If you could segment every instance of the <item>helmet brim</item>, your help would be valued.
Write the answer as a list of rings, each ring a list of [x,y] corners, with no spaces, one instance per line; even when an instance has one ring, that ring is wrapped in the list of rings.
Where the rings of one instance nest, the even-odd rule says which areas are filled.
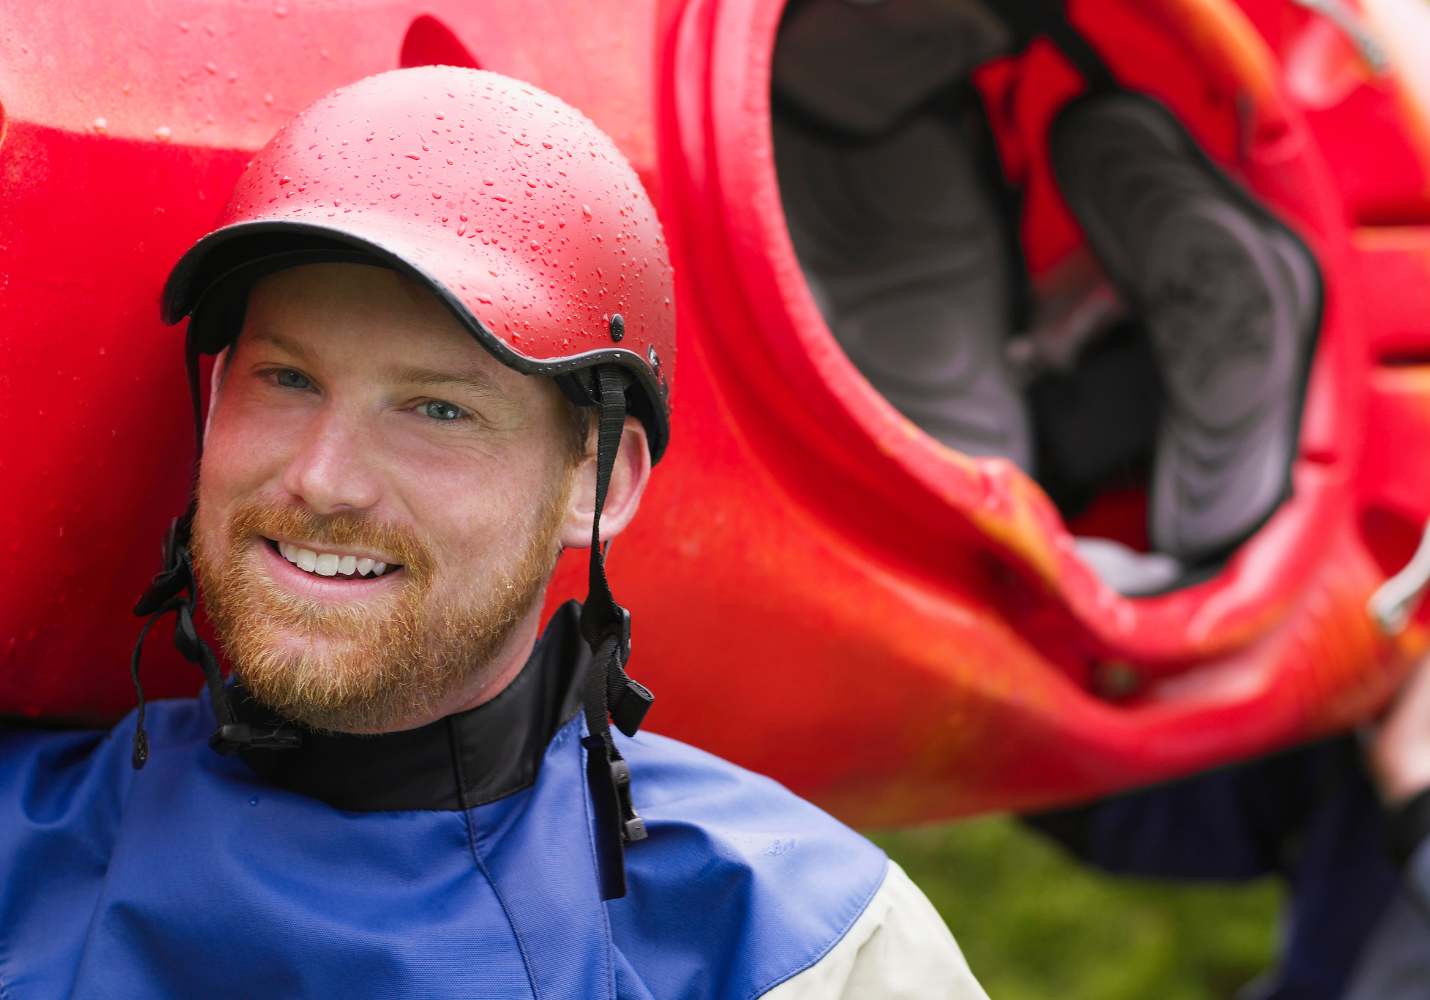
[[[417,282],[441,302],[481,346],[502,364],[522,374],[550,378],[579,374],[598,365],[616,365],[629,374],[630,410],[646,427],[652,463],[659,462],[670,436],[664,387],[649,362],[634,351],[616,346],[542,360],[520,353],[499,337],[442,282],[412,263],[397,250],[341,230],[312,223],[268,220],[233,224],[213,232],[190,248],[172,269],[161,296],[161,319],[171,326],[190,316],[189,344],[201,354],[215,354],[227,347],[240,331],[248,290],[262,277],[288,268],[323,262],[348,262],[386,267]]]

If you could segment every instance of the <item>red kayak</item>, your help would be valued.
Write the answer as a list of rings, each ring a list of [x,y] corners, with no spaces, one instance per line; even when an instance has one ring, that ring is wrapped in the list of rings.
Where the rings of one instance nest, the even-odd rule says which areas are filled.
[[[1414,556],[1430,511],[1430,78],[1413,54],[1430,51],[1430,16],[1411,0],[1242,0],[1071,0],[1065,19],[1123,87],[1159,100],[1212,163],[1310,251],[1324,293],[1286,498],[1252,534],[1198,577],[1145,597],[1120,594],[1082,557],[1075,535],[1148,549],[1146,483],[1103,490],[1071,518],[1012,460],[954,451],[904,417],[841,350],[808,284],[783,211],[772,132],[771,78],[782,0],[396,2],[3,0],[0,12],[0,508],[8,549],[0,583],[0,714],[65,725],[110,724],[134,705],[127,658],[140,623],[129,611],[158,565],[157,539],[185,503],[192,449],[179,329],[159,323],[158,290],[176,258],[212,225],[245,161],[295,112],[339,85],[401,65],[470,64],[533,82],[580,108],[614,139],[651,190],[674,254],[680,351],[673,440],[635,524],[613,549],[608,569],[636,624],[631,672],[658,695],[647,725],[775,777],[851,823],[869,827],[1073,801],[1234,761],[1354,725],[1378,711],[1430,636],[1415,572],[1400,578],[1408,621],[1377,620],[1367,603]],[[973,73],[1006,176],[1020,189],[1023,262],[1035,282],[1085,243],[1051,168],[1047,135],[1058,112],[1086,87],[1085,75],[1050,36],[982,61]],[[195,694],[196,673],[155,638],[143,667],[151,697]],[[559,568],[550,606],[583,592],[584,567],[574,558]]]

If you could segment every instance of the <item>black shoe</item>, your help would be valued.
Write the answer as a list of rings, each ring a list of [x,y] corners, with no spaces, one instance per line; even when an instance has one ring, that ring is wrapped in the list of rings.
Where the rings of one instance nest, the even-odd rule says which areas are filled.
[[[1297,237],[1208,161],[1174,117],[1152,98],[1116,92],[1075,101],[1060,114],[1052,129],[1051,153],[1057,178],[1094,251],[1149,328],[1166,395],[1149,494],[1149,531],[1154,548],[1192,563],[1220,558],[1256,530],[1288,494],[1311,352],[1320,320],[1321,282],[1314,258]]]
[[[943,119],[921,115],[873,143],[841,141],[775,117],[774,144],[783,206],[793,245],[810,289],[836,341],[870,384],[911,422],[943,444],[967,455],[1005,457],[1030,471],[1033,453],[1026,406],[1003,351],[1011,329],[1009,239],[966,136]]]

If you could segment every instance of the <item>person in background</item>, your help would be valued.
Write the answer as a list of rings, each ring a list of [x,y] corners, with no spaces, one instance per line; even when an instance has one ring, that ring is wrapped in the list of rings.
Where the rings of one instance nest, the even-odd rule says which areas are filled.
[[[1280,954],[1274,968],[1243,989],[1239,1000],[1421,1000],[1430,995],[1430,661],[1418,666],[1379,726],[1251,761],[1077,807],[1023,818],[1088,863],[1108,873],[1186,880],[1242,881],[1277,874],[1289,888]]]
[[[1388,906],[1363,949],[1357,973],[1346,1000],[1408,1000],[1430,996],[1430,657],[1412,674],[1382,724],[1370,739],[1366,760],[1388,814],[1387,845],[1390,853],[1402,874]]]

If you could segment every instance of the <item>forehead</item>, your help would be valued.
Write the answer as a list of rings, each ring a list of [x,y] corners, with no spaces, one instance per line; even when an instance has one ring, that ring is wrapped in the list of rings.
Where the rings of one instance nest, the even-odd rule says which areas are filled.
[[[387,268],[347,263],[310,264],[272,274],[257,282],[251,291],[239,345],[265,343],[346,362],[401,361],[410,363],[435,356],[495,375],[499,372],[515,376],[478,344],[455,317],[427,289]]]

